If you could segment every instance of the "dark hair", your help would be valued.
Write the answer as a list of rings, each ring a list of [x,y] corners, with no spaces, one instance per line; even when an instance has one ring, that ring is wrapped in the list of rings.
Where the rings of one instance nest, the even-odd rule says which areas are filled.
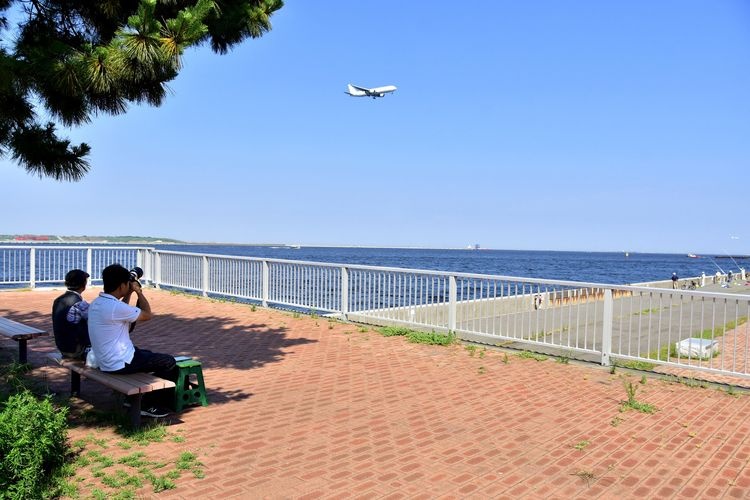
[[[103,289],[105,293],[110,293],[118,288],[122,283],[126,283],[130,281],[130,273],[126,268],[119,264],[113,264],[103,269],[102,273]]]
[[[68,272],[65,276],[65,286],[69,289],[76,290],[82,287],[86,284],[89,274],[82,270],[78,269],[73,269]]]

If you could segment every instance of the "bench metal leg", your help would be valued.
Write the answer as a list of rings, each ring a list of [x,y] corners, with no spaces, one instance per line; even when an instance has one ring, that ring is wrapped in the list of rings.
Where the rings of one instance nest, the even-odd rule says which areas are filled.
[[[25,339],[18,339],[19,347],[19,363],[22,364],[26,364],[27,362],[27,340]]]
[[[76,372],[71,370],[71,395],[78,396],[80,393],[80,374]]]
[[[141,423],[141,408],[142,394],[134,394],[127,397],[130,406],[128,412],[131,424],[135,428],[139,428]]]

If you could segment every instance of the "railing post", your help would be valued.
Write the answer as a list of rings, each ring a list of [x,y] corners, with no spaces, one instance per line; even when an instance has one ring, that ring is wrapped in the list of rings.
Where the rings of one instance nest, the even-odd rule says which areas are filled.
[[[93,256],[93,249],[89,246],[86,251],[86,268],[85,270],[88,275],[89,273],[89,278],[87,283],[90,285],[93,277],[92,268]]]
[[[264,260],[262,262],[262,307],[268,307],[269,293],[269,285],[270,279],[269,266],[268,261]]]
[[[347,320],[348,311],[349,291],[349,275],[348,268],[342,266],[341,271],[341,303],[340,307],[343,319]]]
[[[457,285],[455,276],[449,276],[449,287],[448,322],[448,327],[450,332],[455,332],[456,328],[457,297]]]
[[[603,321],[602,343],[601,362],[602,366],[610,366],[611,362],[610,358],[611,352],[613,321],[613,297],[611,288],[604,290]]]
[[[31,289],[35,288],[35,282],[36,278],[35,273],[36,261],[36,257],[35,248],[32,247],[30,250],[30,256],[29,263],[30,267],[29,272],[29,286]]]
[[[159,252],[155,250],[154,255],[154,278],[153,285],[158,289],[160,288],[161,278],[161,257]]]
[[[202,281],[201,279],[202,287],[202,294],[205,298],[208,294],[209,280],[209,273],[208,258],[204,255],[202,258]]]
[[[141,250],[142,252],[142,256],[144,275],[143,279],[145,283],[152,283],[152,261],[151,250],[147,248]]]

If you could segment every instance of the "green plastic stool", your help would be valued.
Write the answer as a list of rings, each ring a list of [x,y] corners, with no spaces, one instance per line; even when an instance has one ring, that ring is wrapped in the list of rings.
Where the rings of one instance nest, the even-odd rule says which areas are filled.
[[[207,406],[208,402],[205,389],[201,365],[200,361],[192,360],[186,360],[177,362],[179,372],[175,390],[175,411],[180,412],[185,406],[199,403],[203,406]],[[194,374],[196,377],[196,381],[192,382],[190,376]]]

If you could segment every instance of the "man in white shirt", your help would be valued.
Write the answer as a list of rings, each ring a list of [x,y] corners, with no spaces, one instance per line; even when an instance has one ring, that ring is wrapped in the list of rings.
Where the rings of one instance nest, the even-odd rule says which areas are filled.
[[[160,377],[176,381],[177,373],[175,358],[170,355],[157,353],[135,347],[130,338],[129,329],[132,322],[139,321],[149,321],[152,317],[151,308],[139,282],[131,277],[130,271],[117,263],[107,267],[102,271],[103,287],[104,291],[90,304],[88,315],[88,327],[91,346],[101,371],[119,374],[126,374],[140,372],[151,372]],[[141,413],[147,416],[165,416],[167,413],[153,406]],[[128,303],[133,292],[138,296],[137,306],[130,306]]]

